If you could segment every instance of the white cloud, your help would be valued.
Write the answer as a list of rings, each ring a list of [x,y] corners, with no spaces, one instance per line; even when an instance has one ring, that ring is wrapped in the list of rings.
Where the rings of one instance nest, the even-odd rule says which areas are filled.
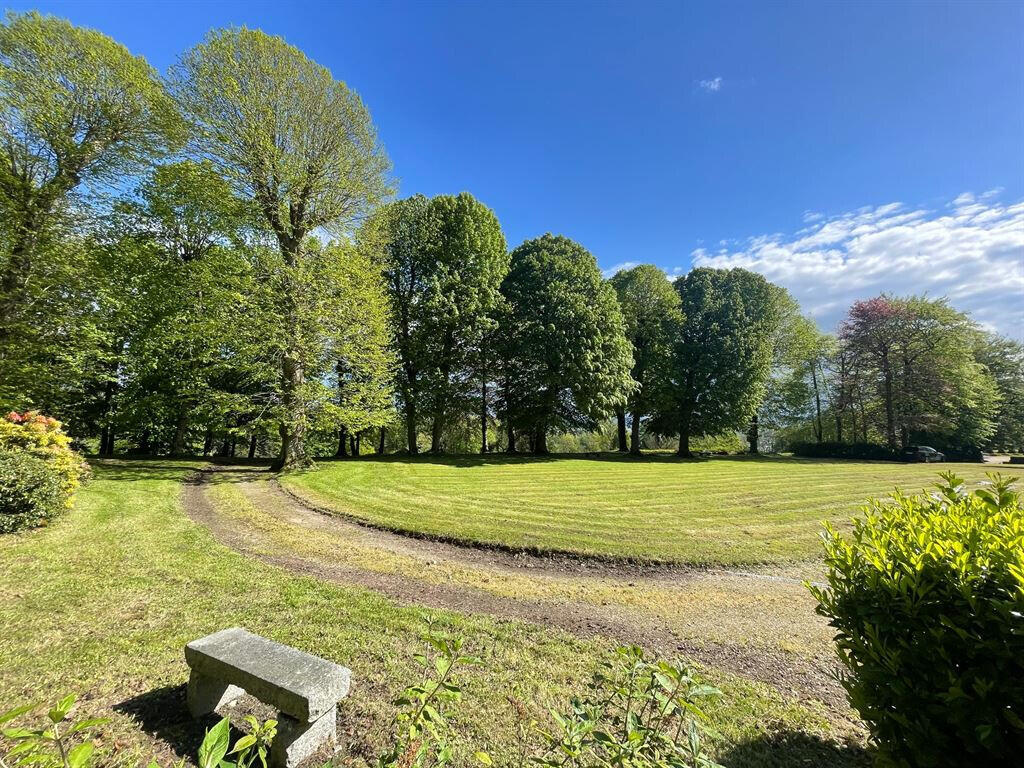
[[[1009,336],[1024,340],[1024,202],[1000,204],[988,193],[979,197],[964,192],[941,212],[908,208],[899,202],[821,219],[791,236],[774,234],[749,238],[740,248],[711,250],[699,248],[692,253],[694,266],[741,267],[753,270],[789,289],[802,306],[825,329],[832,330],[853,301],[886,292],[900,295],[915,294],[949,298],[954,307],[970,313],[980,324]]]
[[[699,80],[699,86],[704,90],[710,92],[717,92],[721,89],[723,81],[722,77],[719,76],[712,79]]]
[[[618,263],[607,269],[603,270],[603,275],[606,279],[611,277],[620,271],[627,270],[639,265],[640,262],[632,261],[626,261]]]

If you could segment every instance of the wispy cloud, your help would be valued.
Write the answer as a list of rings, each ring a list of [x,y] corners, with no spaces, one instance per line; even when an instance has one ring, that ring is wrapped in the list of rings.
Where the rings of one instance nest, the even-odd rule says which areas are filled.
[[[699,81],[699,86],[704,90],[708,92],[716,92],[720,91],[723,83],[723,78],[719,76],[709,79],[704,79]]]
[[[854,300],[884,293],[947,296],[954,306],[969,313],[987,328],[1024,340],[1024,201],[1004,205],[993,199],[994,195],[964,193],[938,212],[895,203],[808,221],[812,225],[792,235],[771,234],[752,237],[735,248],[699,248],[692,253],[695,266],[742,267],[758,272],[790,290],[804,308],[823,328],[832,330]]]
[[[611,277],[620,271],[627,270],[639,265],[639,262],[633,261],[626,261],[618,263],[607,269],[603,270],[603,275],[606,279]]]

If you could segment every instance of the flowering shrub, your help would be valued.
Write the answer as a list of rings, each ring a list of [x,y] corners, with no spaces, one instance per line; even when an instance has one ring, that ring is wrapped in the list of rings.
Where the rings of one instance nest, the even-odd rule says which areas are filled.
[[[829,528],[825,536],[828,586],[810,588],[819,603],[818,610],[835,629],[839,655],[846,669],[842,680],[851,702],[866,722],[887,764],[898,766],[1018,766],[1024,750],[1024,721],[1020,707],[1024,694],[1024,501],[1008,479],[994,477],[989,487],[969,492],[962,479],[946,472],[937,491],[926,496],[895,495],[887,501],[872,501],[848,538]]]
[[[4,464],[6,470],[0,479],[0,516],[6,519],[0,523],[0,530],[12,530],[29,525],[44,524],[58,512],[71,507],[76,489],[88,475],[88,466],[70,446],[70,438],[62,432],[60,421],[32,411],[22,413],[12,412],[0,419],[0,458],[5,457]],[[52,473],[53,481],[46,480],[46,472]],[[58,495],[54,501],[54,489]]]

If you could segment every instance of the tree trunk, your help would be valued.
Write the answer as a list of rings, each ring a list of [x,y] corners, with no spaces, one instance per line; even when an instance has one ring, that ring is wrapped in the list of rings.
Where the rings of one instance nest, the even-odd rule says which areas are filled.
[[[418,453],[416,419],[416,404],[407,398],[405,403],[406,419],[407,445],[409,454],[414,455]]]
[[[345,427],[341,427],[338,433],[339,439],[335,457],[338,458],[347,457],[346,440],[347,442],[347,430]]]
[[[237,442],[237,435],[232,434],[230,442],[230,447],[229,455],[232,459],[236,456]]]
[[[506,416],[506,423],[507,439],[508,441],[506,449],[506,454],[513,454],[517,453],[515,432],[513,423],[510,417]]]
[[[187,435],[189,424],[189,413],[187,409],[183,407],[179,413],[176,422],[174,435],[172,440],[171,451],[171,456],[180,456],[184,454],[185,450],[185,440]]]
[[[111,424],[108,429],[107,436],[107,443],[104,455],[112,457],[114,454],[116,435],[115,425]]]
[[[816,441],[819,443],[823,442],[823,426],[821,408],[821,401],[820,392],[818,384],[817,371],[817,366],[812,363],[811,368],[813,388],[814,388],[816,413],[815,424],[815,431]]]
[[[279,425],[279,432],[281,436],[281,449],[279,455],[272,467],[276,471],[304,465],[307,461],[305,446],[306,418],[303,404],[301,400],[301,392],[304,376],[303,367],[297,351],[294,347],[284,354],[282,364],[282,402],[285,412],[285,417]],[[295,327],[291,332],[297,337],[299,332]]]
[[[255,431],[251,436],[249,442],[248,455],[248,459],[252,460],[255,458],[256,452],[258,445],[257,434],[256,436]]]
[[[480,450],[481,454],[485,454],[489,452],[488,436],[487,378],[485,370],[482,378],[481,395],[481,446]]]
[[[630,452],[633,455],[637,456],[641,455],[640,434],[641,413],[635,409],[632,414]]]
[[[383,455],[385,454],[386,440],[386,436],[387,430],[385,426],[381,426],[380,430],[378,452],[378,454]]]
[[[689,442],[690,438],[690,428],[689,417],[688,415],[681,418],[679,428],[679,445],[677,451],[677,456],[683,458],[692,458]]]
[[[150,437],[150,430],[147,428],[142,431],[139,442],[139,454],[147,456],[151,454]]]
[[[443,422],[443,417],[436,413],[432,421],[431,438],[431,453],[442,453],[442,448]]]
[[[352,456],[354,457],[358,456],[356,437],[352,433],[349,437],[349,446]]]
[[[616,406],[617,430],[617,440],[618,444],[617,449],[620,453],[628,451],[626,432],[626,419],[624,407]]]
[[[212,427],[208,426],[205,435],[203,453],[204,457],[208,457],[212,450],[214,437]]]
[[[836,436],[836,440],[839,444],[843,442],[843,434],[842,413],[838,411],[835,416]]]
[[[886,416],[886,432],[888,447],[892,450],[896,450],[897,446],[897,442],[893,398],[893,381],[892,374],[887,355],[882,356],[883,388],[883,394]]]
[[[757,414],[754,414],[749,425],[748,438],[749,453],[754,454],[759,454],[759,418]]]
[[[535,433],[533,452],[539,455],[547,455],[548,451],[546,439],[546,427],[539,427]]]
[[[361,452],[361,443],[362,431],[356,433],[355,438],[355,444],[354,455],[359,456]]]

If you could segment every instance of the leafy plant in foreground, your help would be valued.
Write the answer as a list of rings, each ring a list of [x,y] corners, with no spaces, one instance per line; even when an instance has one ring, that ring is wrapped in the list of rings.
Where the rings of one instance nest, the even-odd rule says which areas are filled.
[[[39,729],[8,727],[0,731],[5,739],[15,744],[0,760],[0,768],[85,768],[91,764],[95,747],[87,736],[93,728],[107,721],[100,718],[82,720],[76,723],[69,722],[68,717],[76,701],[75,694],[68,694],[47,712],[48,724]],[[32,704],[16,708],[0,714],[0,727],[36,709],[38,705]]]
[[[250,728],[249,732],[239,738],[230,749],[230,720],[225,717],[206,732],[198,753],[198,768],[250,768],[258,761],[262,768],[267,768],[267,759],[272,741],[277,732],[277,720],[270,719],[261,724],[253,715],[247,715],[244,719]],[[233,760],[225,759],[233,756]]]
[[[448,711],[461,702],[462,692],[454,673],[458,666],[480,663],[479,659],[463,654],[463,639],[443,636],[435,630],[431,619],[427,616],[428,630],[424,639],[433,654],[416,654],[414,657],[424,670],[423,680],[407,687],[395,702],[400,708],[395,720],[395,737],[391,748],[377,759],[378,768],[441,766],[451,763],[454,753],[449,738]],[[486,764],[490,764],[490,757],[480,751],[476,757]]]
[[[884,759],[896,766],[1018,765],[1024,746],[1024,630],[1024,506],[1010,479],[992,476],[989,487],[969,492],[961,478],[945,472],[937,491],[926,496],[893,495],[891,499],[871,501],[847,538],[828,526],[824,538],[829,584],[809,587],[819,604],[817,611],[835,627],[839,656],[846,669],[842,681],[852,704],[868,725]]]
[[[556,727],[542,733],[548,749],[542,754],[531,759],[534,764],[554,768],[586,768],[621,766],[640,768],[711,768],[717,764],[705,753],[699,721],[707,718],[699,703],[704,699],[720,695],[718,689],[698,681],[682,662],[649,661],[638,646],[618,647],[613,659],[603,664],[593,678],[587,696],[573,699],[567,713],[551,712]]]

